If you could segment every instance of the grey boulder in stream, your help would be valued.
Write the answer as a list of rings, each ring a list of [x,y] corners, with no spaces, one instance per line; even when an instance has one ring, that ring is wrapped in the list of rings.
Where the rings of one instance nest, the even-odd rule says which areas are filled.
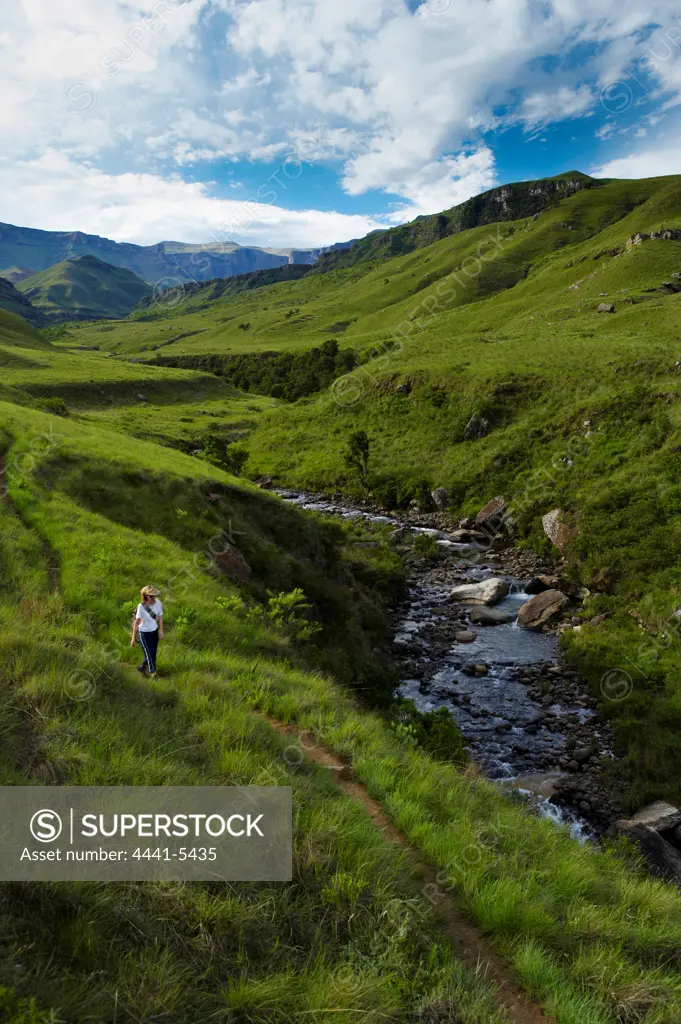
[[[518,622],[521,627],[532,630],[538,630],[561,613],[569,603],[569,598],[559,590],[548,590],[537,595],[523,605],[518,611]]]
[[[480,606],[472,609],[469,615],[470,621],[476,625],[491,626],[508,624],[514,620],[515,615],[498,609]]]
[[[466,603],[480,605],[493,605],[498,603],[509,594],[509,584],[505,580],[497,578],[491,578],[478,583],[459,586],[453,589],[450,595],[452,599]]]

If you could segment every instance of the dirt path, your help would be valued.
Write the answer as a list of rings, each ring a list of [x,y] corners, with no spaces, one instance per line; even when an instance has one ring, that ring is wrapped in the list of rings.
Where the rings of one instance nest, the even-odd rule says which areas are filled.
[[[301,744],[305,759],[332,771],[339,787],[343,793],[362,805],[384,837],[405,851],[410,862],[432,894],[446,934],[461,962],[481,976],[495,988],[498,1001],[514,1024],[553,1024],[552,1018],[547,1017],[522,991],[505,961],[493,948],[488,940],[467,918],[451,894],[444,892],[437,881],[438,873],[431,865],[424,861],[402,833],[391,822],[378,801],[371,797],[364,786],[353,778],[351,766],[343,758],[321,745],[315,745],[313,749]],[[309,732],[267,716],[267,721],[276,732],[289,735]]]

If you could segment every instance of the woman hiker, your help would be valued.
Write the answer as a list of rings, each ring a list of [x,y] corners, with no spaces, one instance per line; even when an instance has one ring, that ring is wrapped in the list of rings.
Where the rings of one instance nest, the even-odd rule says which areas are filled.
[[[148,674],[155,678],[157,673],[156,662],[159,640],[164,638],[163,617],[163,607],[158,598],[160,592],[155,586],[146,586],[141,591],[142,600],[138,606],[132,626],[131,646],[135,646],[138,633],[145,657],[143,663],[137,670],[144,675]]]

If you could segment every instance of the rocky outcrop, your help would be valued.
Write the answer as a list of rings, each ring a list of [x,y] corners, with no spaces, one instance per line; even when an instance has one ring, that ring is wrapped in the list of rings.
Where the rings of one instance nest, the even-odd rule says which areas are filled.
[[[523,628],[531,630],[540,630],[544,625],[549,623],[559,615],[569,603],[569,598],[559,590],[548,590],[533,597],[521,607],[518,613],[518,623]]]
[[[469,421],[464,431],[464,440],[478,440],[488,435],[492,428],[491,423],[484,417],[480,415],[474,415]]]
[[[455,600],[470,604],[491,605],[499,603],[509,592],[509,585],[506,581],[499,578],[490,578],[479,583],[462,585],[453,589],[450,596]]]
[[[251,568],[239,550],[233,545],[227,544],[224,550],[217,555],[215,559],[216,564],[229,578],[239,582],[246,583],[250,580],[252,573]]]
[[[448,489],[444,487],[440,487],[432,492],[431,497],[437,509],[444,511],[450,507],[450,494]]]
[[[577,528],[563,521],[564,513],[561,509],[554,509],[542,518],[542,524],[544,531],[554,545],[563,553],[571,540],[577,536],[578,532]]]
[[[676,241],[681,240],[681,229],[675,229],[662,229],[649,234],[642,232],[637,233],[629,238],[626,243],[626,249],[630,251],[633,247],[641,244],[648,240],[672,240]]]
[[[626,249],[629,250],[635,246],[641,244],[646,241],[650,237],[646,233],[640,232],[627,239],[626,245]]]

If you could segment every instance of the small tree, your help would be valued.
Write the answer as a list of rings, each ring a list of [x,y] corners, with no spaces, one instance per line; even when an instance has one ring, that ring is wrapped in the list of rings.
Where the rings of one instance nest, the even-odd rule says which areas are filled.
[[[370,454],[370,441],[365,431],[357,431],[350,435],[348,446],[345,453],[345,462],[346,466],[356,472],[359,478],[365,493],[368,491],[368,465]]]

